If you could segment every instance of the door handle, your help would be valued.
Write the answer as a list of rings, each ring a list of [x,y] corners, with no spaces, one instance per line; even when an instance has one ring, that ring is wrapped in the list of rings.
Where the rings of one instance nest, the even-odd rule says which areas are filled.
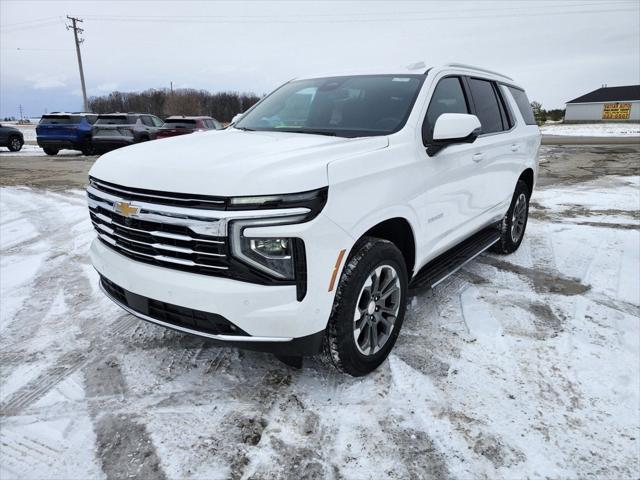
[[[473,161],[477,163],[478,162],[482,161],[484,158],[484,153],[477,153],[472,156]]]
[[[519,146],[517,144],[513,144],[512,146],[511,144],[511,151],[515,152],[519,150]]]

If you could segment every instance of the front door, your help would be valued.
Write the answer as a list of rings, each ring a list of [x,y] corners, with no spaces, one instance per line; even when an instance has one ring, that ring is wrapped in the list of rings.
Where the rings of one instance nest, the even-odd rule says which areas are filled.
[[[476,219],[481,215],[484,205],[481,201],[483,187],[478,182],[479,163],[477,158],[478,146],[474,144],[462,143],[446,147],[431,157],[426,153],[426,148],[422,149],[422,173],[424,180],[424,192],[416,204],[424,231],[423,244],[423,251],[431,258],[473,233],[477,226]],[[423,137],[426,145],[432,140],[434,124],[440,115],[446,113],[471,113],[470,102],[465,91],[462,79],[457,76],[448,76],[439,80],[429,103],[423,127]]]

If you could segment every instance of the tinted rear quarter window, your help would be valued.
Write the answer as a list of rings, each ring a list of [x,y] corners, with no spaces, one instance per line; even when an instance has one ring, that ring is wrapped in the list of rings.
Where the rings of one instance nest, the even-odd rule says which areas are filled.
[[[525,92],[522,90],[512,87],[508,87],[510,92],[513,97],[524,120],[527,125],[536,125],[536,123],[532,108]]]
[[[482,130],[482,134],[499,132],[503,130],[503,125],[501,111],[492,82],[485,80],[470,78],[469,85],[476,112],[475,112],[481,123]]]

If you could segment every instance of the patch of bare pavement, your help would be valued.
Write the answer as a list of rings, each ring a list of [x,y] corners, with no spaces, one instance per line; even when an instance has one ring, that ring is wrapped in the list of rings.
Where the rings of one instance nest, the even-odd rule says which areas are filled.
[[[525,241],[513,256],[483,255],[434,289],[412,296],[401,335],[390,359],[369,377],[355,379],[338,374],[315,359],[305,360],[304,370],[292,370],[266,354],[220,348],[201,339],[147,324],[123,312],[103,296],[86,253],[93,236],[83,191],[92,157],[0,157],[2,281],[0,285],[0,479],[161,478],[253,479],[588,478],[638,478],[640,437],[640,329],[637,285],[640,236],[638,185],[640,147],[629,145],[542,147],[539,179]]]

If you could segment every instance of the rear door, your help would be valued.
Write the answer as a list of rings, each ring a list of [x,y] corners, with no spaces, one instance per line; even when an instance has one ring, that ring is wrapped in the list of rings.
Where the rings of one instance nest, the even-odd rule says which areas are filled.
[[[504,101],[503,94],[496,82],[482,78],[471,77],[466,79],[472,102],[473,113],[479,118],[482,128],[481,133],[474,143],[475,150],[473,156],[476,166],[474,177],[473,187],[477,197],[479,216],[483,221],[489,221],[497,215],[501,215],[511,199],[515,185],[512,174],[519,164],[517,157],[518,146],[512,133],[514,122],[513,116]]]

